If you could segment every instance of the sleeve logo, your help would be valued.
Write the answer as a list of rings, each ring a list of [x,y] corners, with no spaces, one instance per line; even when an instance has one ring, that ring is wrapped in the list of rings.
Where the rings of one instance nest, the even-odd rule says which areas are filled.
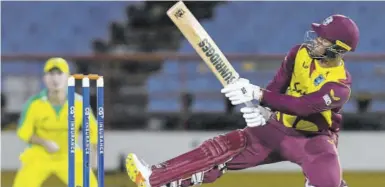
[[[326,94],[322,97],[327,107],[328,106],[332,103],[332,101],[329,95],[327,94]]]
[[[335,96],[335,93],[333,89],[330,91],[330,95],[331,97],[334,101],[338,101],[341,99],[339,97]]]

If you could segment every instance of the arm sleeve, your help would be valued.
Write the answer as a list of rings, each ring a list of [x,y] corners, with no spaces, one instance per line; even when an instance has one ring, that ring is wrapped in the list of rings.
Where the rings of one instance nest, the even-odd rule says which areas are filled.
[[[98,129],[96,120],[95,116],[92,111],[90,114],[89,124],[90,126],[90,143],[94,145],[98,144],[97,143],[98,137]]]
[[[280,68],[279,69],[276,73],[274,77],[268,84],[266,88],[266,89],[271,91],[272,92],[281,93],[285,93],[286,90],[290,82],[295,60],[297,53],[301,46],[300,45],[296,45],[289,51],[282,63]]]
[[[265,105],[273,110],[275,110],[292,115],[301,116],[307,116],[311,114],[318,113],[335,108],[342,107],[348,100],[350,96],[350,88],[342,83],[331,82],[324,85],[319,91],[306,95],[299,97],[295,97],[278,93],[272,92],[267,90],[263,90],[262,100]]]
[[[29,142],[31,137],[32,136],[34,132],[35,118],[35,113],[33,108],[32,101],[28,101],[23,107],[22,112],[20,116],[17,128],[17,134],[20,139],[26,142]]]

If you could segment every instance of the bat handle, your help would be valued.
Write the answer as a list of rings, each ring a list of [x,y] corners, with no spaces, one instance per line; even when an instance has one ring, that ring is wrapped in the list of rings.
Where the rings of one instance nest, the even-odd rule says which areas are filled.
[[[245,102],[245,105],[248,107],[256,107],[260,110],[262,115],[266,121],[269,120],[272,114],[272,112],[266,108],[259,105],[255,106],[251,101],[247,101],[249,102]]]
[[[245,101],[245,105],[248,107],[258,107],[258,108],[261,112],[262,115],[267,122],[270,118],[272,114],[272,113],[273,112],[268,109],[259,105],[256,105],[256,106],[250,101],[246,102]],[[238,74],[237,75],[238,79],[235,80],[237,80],[241,79],[240,78]],[[234,82],[233,80],[232,84]]]
[[[254,107],[254,104],[250,101],[246,102],[245,101],[245,105],[248,107]]]

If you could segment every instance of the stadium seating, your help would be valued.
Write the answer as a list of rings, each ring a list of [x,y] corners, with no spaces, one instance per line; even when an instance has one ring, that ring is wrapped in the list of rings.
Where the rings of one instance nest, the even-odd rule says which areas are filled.
[[[9,1],[2,3],[2,53],[12,54],[19,53],[57,53],[78,54],[91,52],[91,41],[96,38],[108,39],[108,26],[111,21],[125,21],[124,7],[133,2],[38,2],[21,2]],[[43,63],[33,64],[22,62],[17,63],[4,63],[2,66],[4,73],[22,73],[23,69],[16,66],[28,67],[31,74],[36,73],[41,73]]]
[[[382,21],[385,16],[384,10],[385,2],[232,2],[218,6],[215,10],[215,15],[212,20],[203,22],[204,26],[224,52],[261,53],[285,53],[294,45],[303,41],[305,31],[310,30],[310,22],[320,22],[326,17],[332,14],[339,13],[351,16],[357,23],[361,30],[361,41],[357,52],[383,52],[385,48],[385,25]],[[97,38],[108,39],[108,26],[111,21],[126,21],[123,7],[133,2],[15,2],[9,1],[2,3],[2,53],[9,53],[60,53],[86,53],[91,52],[91,40]],[[186,84],[181,84],[178,79],[169,79],[169,74],[177,74],[179,66],[176,62],[168,61],[161,72],[151,77],[148,81],[148,89],[150,93],[150,110],[179,110],[179,98],[175,98],[168,101],[153,97],[151,93],[184,90],[194,92],[211,91],[218,92],[221,86],[212,74],[207,71],[203,72],[197,71],[199,65],[195,63],[187,64],[185,68],[187,72],[185,76]],[[382,84],[381,78],[372,78],[373,72],[380,65],[370,62],[356,64],[347,62],[347,65],[353,75],[357,75],[353,86],[354,91],[367,90],[374,92],[385,92],[385,87],[376,86]],[[261,85],[266,85],[268,80],[274,75],[273,69],[262,72],[245,71],[241,64],[237,64],[236,68],[243,75]],[[22,73],[22,68],[16,67],[27,67],[31,73],[41,73],[42,64],[3,63],[2,68],[4,73]],[[200,110],[223,110],[224,105],[221,96],[216,100],[209,100],[198,97],[193,109]],[[179,52],[194,52],[187,41],[183,41]],[[384,108],[384,103],[376,102],[376,108]],[[349,103],[347,109],[353,110],[353,104]],[[360,75],[368,75],[368,78],[360,78]],[[167,84],[161,83],[167,79]]]

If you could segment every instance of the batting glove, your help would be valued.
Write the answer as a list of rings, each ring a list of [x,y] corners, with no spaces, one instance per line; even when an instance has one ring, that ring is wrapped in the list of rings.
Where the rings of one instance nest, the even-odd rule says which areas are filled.
[[[244,107],[239,110],[243,113],[243,117],[245,120],[247,124],[247,126],[251,127],[262,126],[266,124],[266,120],[265,119],[261,113],[260,109],[255,107]]]
[[[255,85],[251,84],[249,80],[242,78],[241,78],[236,81],[224,87],[221,91],[221,93],[224,93],[226,97],[230,100],[233,105],[238,105],[247,102],[251,101],[255,99],[259,100],[260,99],[262,95],[262,91],[260,87]]]

